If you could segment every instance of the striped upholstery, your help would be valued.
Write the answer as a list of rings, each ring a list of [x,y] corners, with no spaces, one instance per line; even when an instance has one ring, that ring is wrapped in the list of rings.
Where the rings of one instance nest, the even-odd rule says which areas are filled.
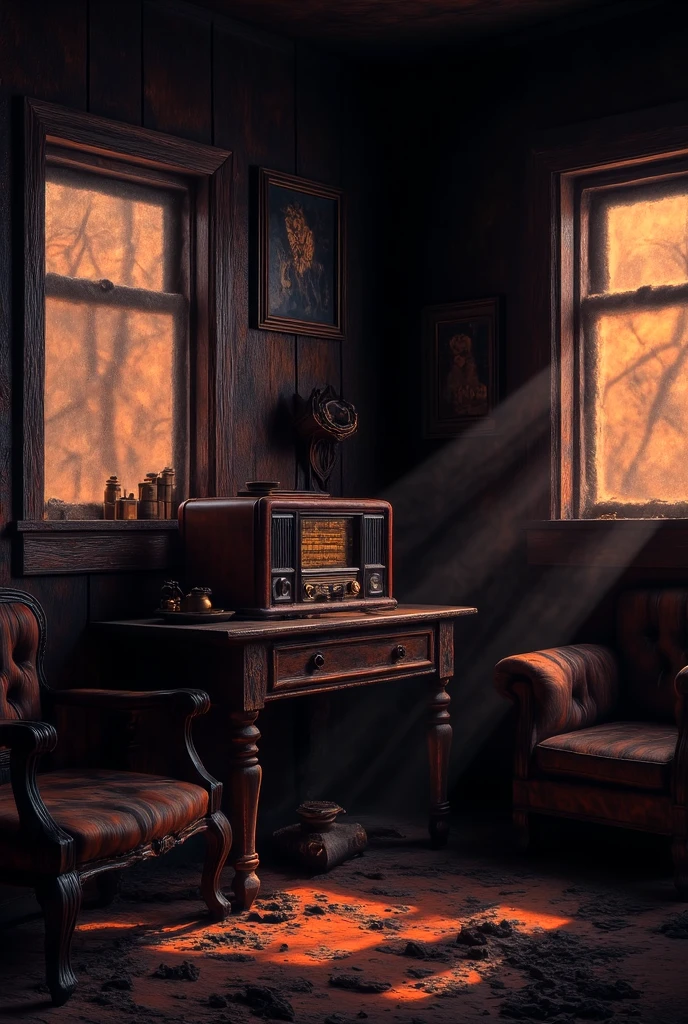
[[[74,838],[78,865],[122,855],[154,840],[179,831],[208,813],[208,793],[199,786],[159,776],[125,772],[87,770],[81,771],[55,771],[38,777],[39,790],[46,806],[58,825]],[[11,785],[0,785],[0,869],[32,870],[32,842],[19,835],[19,822]]]
[[[675,726],[646,722],[612,722],[551,737],[538,744],[534,750],[538,769],[546,774],[562,775],[578,779],[587,779],[654,791],[668,791],[670,783],[670,775],[679,732]]]
[[[548,649],[506,658],[498,663],[495,670],[495,685],[505,696],[513,698],[513,683],[519,679],[526,679],[531,683],[535,704],[535,742],[557,734],[584,728],[608,717],[614,712],[618,697],[618,680],[616,660],[612,652],[603,646],[581,644]]]

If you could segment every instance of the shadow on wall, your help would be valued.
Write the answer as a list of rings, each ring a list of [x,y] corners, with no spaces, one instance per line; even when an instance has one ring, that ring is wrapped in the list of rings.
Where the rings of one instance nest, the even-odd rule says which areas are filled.
[[[524,526],[549,502],[549,462],[547,453],[550,428],[550,372],[547,368],[498,407],[496,432],[489,437],[468,433],[451,442],[395,484],[384,495],[393,505],[395,516],[395,594],[404,603],[477,605],[479,615],[457,623],[456,677],[450,687],[454,733],[450,780],[451,789],[510,709],[492,688],[493,665],[503,656],[570,642],[577,629],[624,570],[589,566],[534,568],[526,564]],[[423,688],[416,681],[412,690],[393,695],[376,687],[376,698],[367,695],[364,714],[360,700],[347,704],[332,725],[331,741],[339,750],[366,752],[364,764],[355,771],[351,752],[346,798],[350,807],[378,802],[388,810],[422,806],[426,788]],[[625,545],[619,561],[628,564],[636,553],[636,539],[606,537],[603,544]],[[318,772],[318,791],[333,793],[334,773],[327,763]],[[504,751],[503,770],[509,773],[511,751]]]

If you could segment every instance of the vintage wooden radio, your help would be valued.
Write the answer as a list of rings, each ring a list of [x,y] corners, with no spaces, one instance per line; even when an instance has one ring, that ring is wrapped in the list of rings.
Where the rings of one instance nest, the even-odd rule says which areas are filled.
[[[270,618],[306,615],[317,611],[389,609],[397,605],[392,596],[392,508],[387,502],[367,499],[349,500],[296,491],[282,491],[252,482],[237,497],[188,499],[179,508],[180,531],[184,548],[186,581],[212,588],[214,604],[231,608],[248,617]]]

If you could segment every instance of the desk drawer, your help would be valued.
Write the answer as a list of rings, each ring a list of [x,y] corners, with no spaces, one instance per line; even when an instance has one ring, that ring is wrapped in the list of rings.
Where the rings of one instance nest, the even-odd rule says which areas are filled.
[[[273,667],[272,686],[273,691],[358,681],[367,682],[378,678],[432,671],[435,667],[434,646],[434,632],[431,628],[416,631],[330,640],[317,643],[275,646],[273,653]]]

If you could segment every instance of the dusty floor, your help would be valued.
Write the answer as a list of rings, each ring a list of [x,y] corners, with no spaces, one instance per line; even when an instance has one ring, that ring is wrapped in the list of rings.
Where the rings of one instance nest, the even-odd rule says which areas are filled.
[[[455,840],[445,852],[431,852],[419,827],[387,825],[377,830],[366,853],[327,875],[308,880],[268,868],[261,870],[263,889],[253,911],[213,926],[204,916],[195,887],[199,873],[192,865],[156,863],[127,873],[120,898],[107,910],[83,909],[72,949],[80,986],[66,1008],[52,1009],[42,982],[42,923],[35,918],[0,932],[0,1021],[109,1024],[126,1021],[230,1024],[265,1019],[320,1024],[347,1024],[354,1021],[449,1024],[496,1018],[526,1021],[623,1021],[632,1018],[644,1024],[688,1023],[688,907],[675,901],[671,881],[654,852],[646,863],[634,837],[628,840],[636,865],[617,869],[618,857],[607,851],[596,864],[589,851],[578,859],[566,844],[558,852],[516,858],[499,832],[483,845]]]

